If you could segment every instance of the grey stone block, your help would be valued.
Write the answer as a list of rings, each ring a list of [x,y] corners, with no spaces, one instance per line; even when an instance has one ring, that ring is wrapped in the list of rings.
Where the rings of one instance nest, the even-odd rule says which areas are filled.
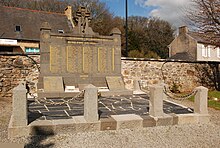
[[[111,117],[109,118],[101,118],[100,120],[101,124],[101,128],[102,132],[104,130],[116,130],[117,126],[117,122],[112,118]]]
[[[140,116],[132,114],[128,114],[124,115],[112,115],[111,117],[115,120],[117,121],[117,130],[120,129],[138,129],[143,128],[143,120]]]
[[[165,115],[161,117],[154,117],[154,118],[156,121],[156,126],[164,126],[173,125],[173,117],[168,115]]]
[[[85,87],[84,102],[84,116],[86,121],[90,122],[94,122],[98,121],[98,88],[97,88],[94,86],[90,84],[91,85],[89,85]]]
[[[156,126],[156,122],[154,118],[149,116],[141,116],[142,119],[143,117],[143,127],[152,127]]]
[[[74,118],[76,122],[76,126],[75,124],[76,130],[76,132],[85,132],[96,131],[100,131],[100,127],[101,125],[100,121],[94,122],[87,122],[83,116],[78,116],[74,117]]]

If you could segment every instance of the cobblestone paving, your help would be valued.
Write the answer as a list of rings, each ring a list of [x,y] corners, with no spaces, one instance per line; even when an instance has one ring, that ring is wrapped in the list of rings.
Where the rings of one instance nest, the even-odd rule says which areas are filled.
[[[35,120],[46,120],[65,119],[69,119],[73,117],[71,116],[82,116],[84,111],[83,100],[83,98],[78,98],[71,101],[65,104],[62,102],[70,100],[72,98],[47,98],[47,102],[46,104],[41,103],[33,101],[29,101],[28,109],[29,111],[29,122],[31,122]],[[100,118],[107,118],[111,115],[127,114],[148,115],[149,115],[148,110],[149,112],[149,97],[146,95],[135,95],[131,96],[121,96],[103,97],[99,97],[98,102],[98,110]],[[192,113],[192,109],[188,108],[184,108],[175,104],[165,101],[164,102],[164,106],[163,104],[165,114],[166,113],[172,113],[181,114]],[[57,101],[57,103],[61,102],[61,104],[56,104]]]

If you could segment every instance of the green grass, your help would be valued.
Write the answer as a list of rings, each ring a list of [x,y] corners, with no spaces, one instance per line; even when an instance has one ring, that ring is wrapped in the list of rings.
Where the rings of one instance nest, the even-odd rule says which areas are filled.
[[[208,106],[215,109],[220,110],[220,91],[209,91],[208,94]],[[194,95],[193,97],[189,98],[190,101],[194,101]],[[215,98],[219,99],[217,101],[213,99]]]

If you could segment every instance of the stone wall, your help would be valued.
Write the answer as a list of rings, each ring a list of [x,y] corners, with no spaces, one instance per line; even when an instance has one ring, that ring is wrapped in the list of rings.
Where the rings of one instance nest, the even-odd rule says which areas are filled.
[[[205,67],[205,64],[186,63],[176,62],[166,62],[162,60],[160,61],[143,60],[139,59],[127,60],[122,57],[122,74],[124,78],[125,84],[127,89],[133,89],[133,80],[137,79],[142,81],[142,87],[148,88],[149,85],[164,82],[174,89],[176,87],[182,92],[190,91],[196,87],[202,85],[208,87],[205,85],[205,81],[201,81],[201,77],[205,76],[201,72],[201,67]],[[39,72],[37,66],[30,58],[33,58],[33,60],[37,62],[39,67],[40,59],[40,55],[29,55],[29,58],[25,56],[11,56],[0,56],[0,97],[11,97],[13,88],[18,85],[19,81],[23,80],[27,81],[27,86],[32,94],[36,92]],[[208,82],[208,83],[210,87],[211,82]]]
[[[30,55],[29,58],[25,56],[17,56],[1,55],[0,58],[0,97],[11,97],[12,95],[12,89],[16,86],[18,85],[19,81],[27,81],[27,87],[30,91],[31,93],[36,92],[36,86],[38,79],[38,74],[39,74],[37,66],[30,58],[34,58],[32,59],[37,62],[39,67],[39,55]]]
[[[122,75],[124,76],[124,80],[126,85],[126,88],[131,89],[133,89],[133,80],[138,79],[138,80],[142,80],[141,83],[147,90],[149,85],[165,82],[172,89],[176,89],[182,92],[187,92],[191,91],[196,87],[205,84],[201,84],[201,72],[199,67],[202,67],[206,65],[204,64],[193,63],[171,62],[166,62],[163,60],[159,61],[143,60],[137,59],[139,60],[128,60],[124,59],[123,61],[122,59]]]

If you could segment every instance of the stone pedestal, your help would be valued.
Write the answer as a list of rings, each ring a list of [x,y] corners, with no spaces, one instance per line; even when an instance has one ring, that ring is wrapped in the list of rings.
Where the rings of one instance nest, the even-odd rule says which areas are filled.
[[[97,122],[98,120],[98,96],[97,92],[98,94],[98,89],[94,86],[90,84],[91,85],[89,85],[85,87],[84,102],[84,117],[87,122]]]
[[[197,92],[195,96],[194,108],[194,112],[200,114],[208,114],[208,107],[207,103],[208,99],[207,101],[208,93],[208,89],[202,86],[196,88]]]
[[[27,126],[27,100],[26,96],[27,92],[26,88],[25,83],[20,83],[18,86],[13,89],[13,94],[12,111],[12,125],[15,126]]]
[[[163,107],[163,86],[159,85],[153,85],[151,86],[150,87],[150,100],[149,104],[150,102],[149,107],[150,107],[149,112],[150,115],[155,117],[159,117],[164,116]]]

